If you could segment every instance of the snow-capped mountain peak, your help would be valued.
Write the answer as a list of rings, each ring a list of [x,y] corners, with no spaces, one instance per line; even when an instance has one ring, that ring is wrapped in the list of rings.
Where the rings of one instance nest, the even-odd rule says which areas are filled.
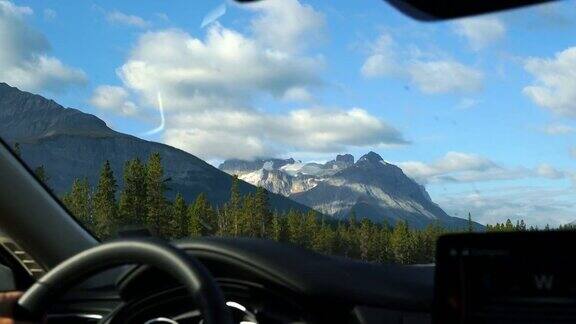
[[[352,210],[360,217],[368,217],[375,221],[385,221],[392,224],[401,219],[406,220],[413,226],[422,227],[436,220],[447,226],[465,226],[464,220],[448,216],[441,208],[432,202],[424,187],[407,177],[399,167],[385,161],[379,154],[370,151],[355,162],[353,156],[349,154],[338,155],[335,159],[324,163],[304,163],[290,159],[262,159],[251,161],[230,160],[220,164],[220,169],[231,174],[237,174],[239,178],[254,185],[263,187],[272,192],[281,194],[323,213],[339,218],[346,217]]]

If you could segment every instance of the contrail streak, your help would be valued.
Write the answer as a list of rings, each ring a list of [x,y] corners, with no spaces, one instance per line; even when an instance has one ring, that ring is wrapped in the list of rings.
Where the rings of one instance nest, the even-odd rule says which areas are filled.
[[[225,2],[214,9],[205,16],[201,24],[200,28],[203,28],[218,20],[221,17],[226,14],[226,6]]]
[[[152,135],[160,132],[164,130],[165,126],[165,120],[163,104],[161,93],[162,92],[158,92],[157,95],[158,108],[160,113],[161,121],[160,125],[157,127],[151,130],[144,133],[143,135]]]

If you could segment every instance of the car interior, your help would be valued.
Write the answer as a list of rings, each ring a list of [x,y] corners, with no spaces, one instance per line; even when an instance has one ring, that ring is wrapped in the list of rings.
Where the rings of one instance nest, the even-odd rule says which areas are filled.
[[[446,324],[455,323],[576,323],[576,286],[571,245],[576,236],[572,231],[548,231],[492,233],[484,232],[447,234],[438,238],[434,263],[410,265],[370,263],[343,257],[321,255],[300,247],[259,238],[203,237],[169,241],[140,233],[125,232],[115,239],[102,243],[84,226],[71,217],[69,211],[8,144],[2,141],[0,149],[0,291],[22,290],[25,294],[19,299],[14,315],[16,320],[49,323],[120,323],[124,324],[181,323],[228,324],[237,323],[356,323],[360,324],[393,323],[413,324],[424,323]],[[398,10],[424,24],[434,21],[512,9],[537,3],[544,0],[389,0],[385,10]]]

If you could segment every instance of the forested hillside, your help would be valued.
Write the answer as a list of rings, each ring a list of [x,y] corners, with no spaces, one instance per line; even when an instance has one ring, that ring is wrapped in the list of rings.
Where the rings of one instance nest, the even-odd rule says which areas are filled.
[[[345,220],[336,220],[313,211],[303,212],[296,210],[278,212],[272,209],[269,203],[268,192],[262,188],[258,188],[255,193],[242,194],[238,187],[241,180],[234,176],[229,199],[224,205],[211,205],[203,192],[193,201],[186,201],[178,192],[174,200],[166,199],[165,191],[170,190],[170,182],[165,180],[160,153],[152,153],[146,162],[135,159],[126,162],[122,176],[125,186],[118,193],[117,178],[107,161],[102,167],[98,183],[93,187],[86,178],[76,179],[70,191],[62,197],[63,202],[74,215],[100,238],[105,239],[116,236],[119,231],[146,228],[155,235],[168,239],[208,236],[250,237],[268,239],[297,245],[325,254],[341,256],[375,262],[392,262],[406,264],[434,262],[435,241],[441,235],[450,231],[436,223],[422,229],[412,228],[406,221],[400,221],[395,224],[374,223],[365,215],[350,214]],[[488,231],[531,230],[522,222],[514,224],[509,219],[506,223],[486,226]],[[462,231],[473,231],[473,223],[469,218],[469,227]]]

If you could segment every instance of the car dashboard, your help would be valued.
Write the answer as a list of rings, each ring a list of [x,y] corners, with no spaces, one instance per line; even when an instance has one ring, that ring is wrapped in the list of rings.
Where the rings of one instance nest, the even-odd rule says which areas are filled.
[[[236,323],[414,323],[431,323],[430,312],[432,304],[434,271],[433,266],[380,265],[321,255],[301,248],[271,241],[252,239],[203,238],[189,241],[174,242],[177,246],[201,261],[216,279],[222,290]],[[190,296],[174,279],[152,267],[133,265],[112,272],[89,287],[79,287],[65,296],[50,312],[48,323],[202,323],[202,317]]]

